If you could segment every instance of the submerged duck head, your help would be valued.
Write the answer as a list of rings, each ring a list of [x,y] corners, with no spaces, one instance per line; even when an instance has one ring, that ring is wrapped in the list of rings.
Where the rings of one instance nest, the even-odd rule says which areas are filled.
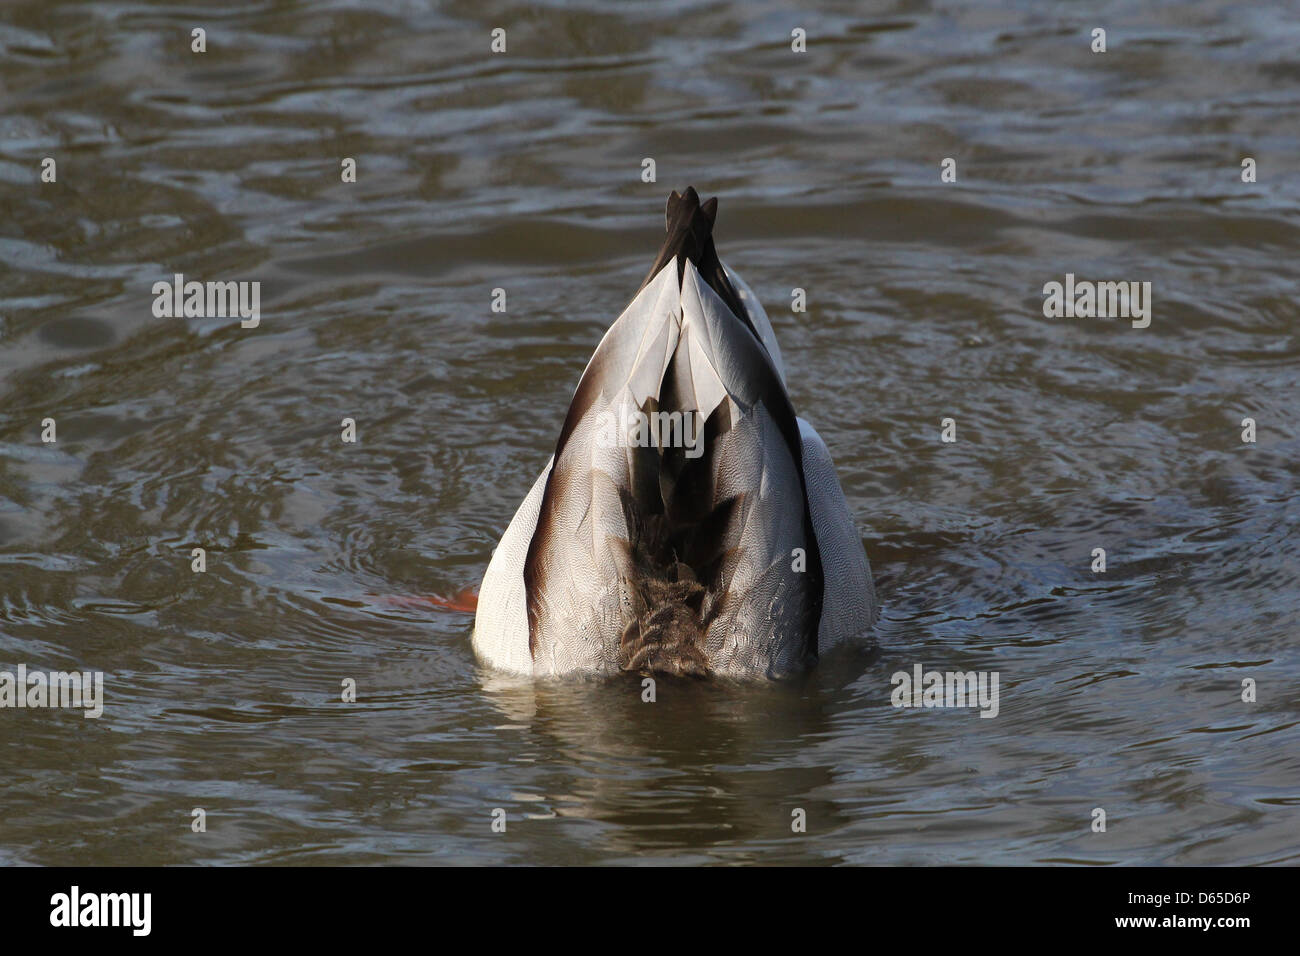
[[[719,205],[689,188],[668,198],[665,240],[634,300],[605,333],[578,382],[551,458],[518,510],[489,563],[480,594],[473,644],[482,661],[497,668],[535,676],[637,672],[698,676],[779,677],[801,670],[836,642],[868,633],[876,610],[868,563],[824,443],[809,424],[796,416],[786,389],[783,363],[770,322],[748,285],[720,261],[712,238]]]

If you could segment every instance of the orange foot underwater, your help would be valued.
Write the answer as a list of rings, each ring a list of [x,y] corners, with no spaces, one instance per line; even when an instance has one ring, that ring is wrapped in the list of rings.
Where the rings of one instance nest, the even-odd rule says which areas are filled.
[[[474,588],[468,586],[449,599],[438,596],[389,596],[384,599],[389,605],[408,608],[425,607],[467,613],[473,613],[477,610],[478,594]]]

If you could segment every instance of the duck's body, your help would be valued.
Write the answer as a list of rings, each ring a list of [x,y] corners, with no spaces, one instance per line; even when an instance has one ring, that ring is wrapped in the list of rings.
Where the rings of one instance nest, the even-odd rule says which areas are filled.
[[[693,188],[668,200],[668,239],[641,291],[602,339],[579,382],[552,457],[518,510],[492,558],[480,589],[473,647],[485,663],[506,671],[535,676],[639,671],[736,677],[781,677],[805,667],[831,646],[868,633],[876,607],[868,562],[825,445],[810,424],[796,417],[786,391],[782,360],[770,323],[748,286],[718,260],[711,238],[717,200],[701,205]]]

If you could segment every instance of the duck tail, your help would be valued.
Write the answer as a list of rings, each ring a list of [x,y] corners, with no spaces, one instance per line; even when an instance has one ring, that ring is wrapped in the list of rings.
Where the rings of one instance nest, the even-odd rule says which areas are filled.
[[[687,260],[694,264],[704,280],[742,322],[758,335],[753,323],[719,259],[712,234],[717,215],[718,203],[716,196],[702,202],[696,190],[689,185],[683,193],[672,192],[667,201],[665,217],[667,237],[641,287],[645,288],[664,267],[676,257],[679,288]]]

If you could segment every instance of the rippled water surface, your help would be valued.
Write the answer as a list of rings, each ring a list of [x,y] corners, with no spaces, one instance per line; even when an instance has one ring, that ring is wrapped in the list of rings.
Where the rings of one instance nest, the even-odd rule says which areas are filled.
[[[0,709],[0,862],[53,864],[482,862],[1255,863],[1300,861],[1300,595],[1297,256],[1300,251],[1300,13],[1289,3],[1106,3],[660,4],[40,3],[0,7],[0,669],[105,671],[106,713]],[[599,336],[632,296],[660,245],[666,192],[690,183],[719,198],[718,249],[765,301],[785,355],[795,406],[826,438],[879,580],[878,648],[849,654],[796,683],[745,688],[664,681],[652,706],[634,681],[517,686],[493,677],[473,660],[470,615],[419,600],[476,587],[496,540],[552,448],[571,392]],[[174,275],[263,283],[259,328],[220,318],[154,318],[152,284]],[[915,666],[999,673],[1001,712],[894,709],[889,676]],[[1151,282],[1152,323],[1043,317],[1042,287],[1065,276]],[[507,29],[507,54],[488,53],[492,28]],[[1106,54],[1089,50],[1094,26],[1108,29]],[[341,158],[357,159],[357,183],[341,183]],[[190,52],[192,28],[207,29],[207,53]],[[358,443],[339,440],[343,417],[357,420]],[[793,28],[808,30],[808,53],[790,51]],[[957,182],[940,182],[942,158],[957,159]],[[193,547],[207,548],[207,572],[190,571]],[[808,312],[791,312],[792,288],[807,290]],[[190,832],[194,807],[207,810],[207,833]],[[57,182],[39,181],[45,156],[57,160]],[[641,182],[643,158],[656,159],[658,183]],[[1258,161],[1258,182],[1240,180],[1245,156]],[[940,442],[942,418],[956,420],[957,442]],[[792,809],[807,811],[807,833],[791,832]],[[491,832],[492,809],[506,810],[507,833]],[[44,418],[57,420],[57,443],[41,442]],[[1258,442],[1242,443],[1244,417],[1257,421]],[[507,312],[491,311],[492,289],[506,289]]]

